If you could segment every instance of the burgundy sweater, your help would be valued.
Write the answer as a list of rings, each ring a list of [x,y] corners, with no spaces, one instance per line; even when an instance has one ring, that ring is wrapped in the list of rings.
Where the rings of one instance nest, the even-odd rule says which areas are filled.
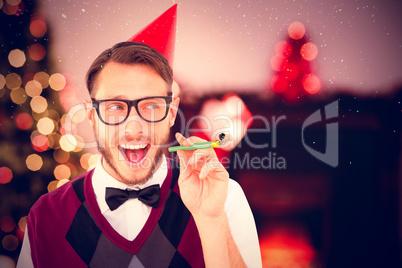
[[[179,174],[178,164],[168,158],[169,167],[167,176],[161,188],[161,199],[157,208],[153,208],[147,222],[136,238],[132,241],[127,240],[116,232],[101,213],[97,203],[91,181],[93,170],[86,173],[48,194],[43,195],[32,207],[27,218],[28,230],[32,260],[35,267],[161,267],[205,267],[200,238],[194,221],[190,213],[182,202],[177,182]]]

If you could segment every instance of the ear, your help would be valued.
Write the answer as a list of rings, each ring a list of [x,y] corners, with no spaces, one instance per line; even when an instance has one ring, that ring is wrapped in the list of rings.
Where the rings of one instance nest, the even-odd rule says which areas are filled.
[[[169,109],[169,124],[171,128],[174,125],[176,117],[177,117],[177,112],[178,114],[179,108],[180,98],[176,97],[175,97],[171,103]]]
[[[83,104],[86,112],[86,116],[88,120],[92,127],[93,127],[95,116],[95,110],[92,105],[92,102],[89,100],[84,100]]]

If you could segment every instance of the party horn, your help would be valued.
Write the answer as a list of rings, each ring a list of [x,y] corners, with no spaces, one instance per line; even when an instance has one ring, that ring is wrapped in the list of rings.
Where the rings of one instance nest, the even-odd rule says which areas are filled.
[[[219,134],[219,139],[217,140],[205,142],[197,143],[195,143],[190,146],[184,146],[184,145],[169,147],[168,150],[170,152],[175,152],[179,150],[183,150],[184,151],[200,149],[213,148],[217,148],[219,147],[228,141],[228,135],[223,134],[225,133],[220,133],[222,134]]]

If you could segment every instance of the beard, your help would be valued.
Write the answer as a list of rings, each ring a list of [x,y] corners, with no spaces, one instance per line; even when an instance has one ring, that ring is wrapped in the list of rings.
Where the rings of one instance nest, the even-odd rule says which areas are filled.
[[[143,164],[144,168],[145,169],[151,166],[145,174],[141,176],[140,175],[136,176],[134,180],[126,177],[118,170],[116,164],[116,159],[114,159],[109,147],[105,144],[106,145],[101,145],[98,137],[96,131],[94,131],[98,150],[106,162],[113,171],[115,175],[117,180],[129,186],[136,185],[140,185],[144,184],[151,178],[158,168],[162,158],[163,152],[162,148],[158,148],[153,159],[150,157],[148,157],[147,161],[143,161],[149,164]],[[161,144],[165,144],[169,135],[165,135],[167,137],[162,140]]]

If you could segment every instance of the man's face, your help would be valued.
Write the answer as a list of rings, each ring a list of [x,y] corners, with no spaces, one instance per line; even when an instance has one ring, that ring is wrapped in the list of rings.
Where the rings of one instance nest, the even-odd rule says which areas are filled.
[[[165,145],[169,136],[170,128],[173,125],[176,114],[174,109],[170,108],[167,116],[163,121],[155,123],[147,122],[138,116],[137,112],[134,107],[131,107],[129,115],[126,121],[118,125],[107,125],[101,122],[98,115],[93,108],[88,114],[90,121],[93,126],[99,149],[103,157],[103,166],[108,173],[118,180],[128,185],[144,183],[149,179],[160,164],[162,153],[161,145]],[[147,97],[158,96],[167,96],[167,87],[165,82],[156,71],[149,67],[144,65],[128,65],[111,62],[106,64],[97,76],[94,87],[94,92],[92,98],[97,100],[114,99],[134,100]],[[179,100],[177,98],[171,106],[178,105]]]

